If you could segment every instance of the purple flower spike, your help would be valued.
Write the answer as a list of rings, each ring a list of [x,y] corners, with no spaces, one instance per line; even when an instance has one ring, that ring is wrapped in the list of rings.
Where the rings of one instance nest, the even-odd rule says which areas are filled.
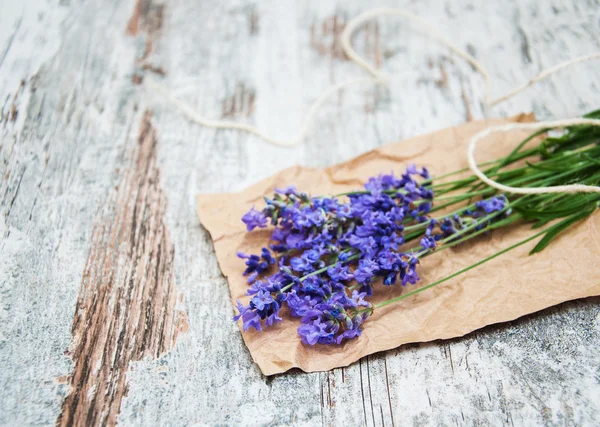
[[[334,266],[328,268],[327,273],[332,280],[337,281],[345,281],[352,280],[354,276],[347,266],[342,266],[342,263],[338,263]]]
[[[313,197],[292,187],[276,189],[272,198],[265,198],[266,205],[260,211],[253,208],[241,218],[249,230],[266,227],[269,222],[273,227],[270,240],[258,255],[237,254],[245,260],[246,268],[244,274],[251,285],[247,291],[250,300],[247,306],[238,303],[236,319],[241,319],[244,329],[254,328],[260,330],[280,321],[279,310],[286,304],[292,316],[301,318],[301,324],[297,331],[306,345],[341,343],[359,336],[363,322],[372,314],[373,308],[364,298],[372,295],[374,286],[383,281],[383,285],[414,284],[419,278],[417,272],[418,259],[412,253],[405,253],[405,227],[415,231],[414,224],[425,222],[429,225],[422,235],[408,234],[426,249],[434,250],[440,241],[463,229],[462,218],[445,219],[438,224],[431,217],[434,194],[432,188],[423,184],[422,179],[429,179],[429,171],[411,164],[400,176],[392,172],[370,178],[364,186],[365,191],[348,192],[346,197]],[[505,198],[484,200],[470,213],[465,213],[467,226],[478,216],[484,216],[505,206]],[[278,268],[271,273],[267,273],[276,260]]]
[[[345,290],[335,294],[325,303],[318,304],[302,318],[302,323],[298,331],[303,343],[310,345],[323,344],[341,344],[344,340],[354,338],[360,336],[360,328],[362,324],[372,312],[371,306],[368,302],[364,300],[365,294],[354,291],[351,297],[346,296]]]
[[[246,213],[242,218],[242,220],[246,225],[248,231],[251,231],[256,228],[265,228],[267,225],[267,217],[263,212],[255,210],[252,206],[251,210]]]
[[[292,316],[297,317],[302,317],[306,315],[316,304],[317,300],[312,298],[308,295],[301,297],[294,291],[291,291],[287,296],[286,301],[289,309]]]
[[[237,309],[239,314],[233,317],[234,320],[242,319],[244,332],[253,327],[258,331],[262,330],[261,320],[265,320],[265,326],[271,326],[275,323],[283,320],[279,316],[279,311],[283,300],[280,293],[276,298],[267,291],[261,289],[252,297],[248,306],[243,306],[240,301],[237,301]]]
[[[434,250],[437,246],[435,239],[433,236],[424,236],[420,241],[421,246],[425,249]]]
[[[248,276],[248,283],[251,284],[255,281],[257,277],[268,269],[270,265],[274,265],[275,260],[267,248],[262,248],[261,256],[255,255],[247,255],[241,252],[237,252],[237,255],[239,258],[246,259],[245,263],[247,267],[243,274],[244,276]]]
[[[288,195],[295,194],[296,192],[296,186],[292,185],[291,185],[282,189],[276,188],[275,191],[276,193],[284,195]]]
[[[497,196],[477,202],[475,205],[477,209],[481,210],[487,214],[488,214],[502,210],[507,202],[505,196],[501,195],[502,196]]]

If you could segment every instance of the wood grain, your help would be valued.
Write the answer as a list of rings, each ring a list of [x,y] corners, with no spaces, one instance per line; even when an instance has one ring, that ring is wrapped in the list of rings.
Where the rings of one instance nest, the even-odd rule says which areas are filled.
[[[359,0],[339,2],[279,0],[175,0],[167,3],[147,0],[32,0],[4,2],[0,16],[0,355],[0,425],[54,424],[76,390],[64,383],[82,367],[64,354],[73,339],[72,330],[86,273],[100,274],[101,270],[86,270],[92,250],[101,259],[101,228],[114,230],[119,203],[113,201],[133,172],[142,111],[153,110],[152,125],[158,135],[154,162],[160,181],[152,183],[168,201],[167,207],[149,209],[155,216],[159,211],[175,252],[170,269],[184,300],[180,304],[189,318],[189,331],[178,336],[176,345],[160,357],[140,358],[140,351],[119,368],[126,385],[116,423],[124,425],[551,425],[596,425],[600,412],[600,381],[598,377],[600,334],[598,300],[576,301],[506,325],[490,327],[456,340],[403,347],[366,358],[349,367],[318,374],[292,373],[266,380],[256,369],[232,320],[233,310],[208,237],[195,216],[195,194],[236,191],[291,165],[327,167],[384,144],[486,116],[508,116],[532,110],[542,120],[577,116],[599,107],[600,79],[593,62],[563,72],[490,111],[482,109],[483,83],[476,71],[403,20],[381,18],[358,31],[353,40],[359,53],[392,77],[389,88],[355,87],[346,89],[323,107],[303,145],[285,151],[243,133],[205,129],[191,123],[144,88],[142,79],[150,73],[207,116],[249,121],[282,138],[295,134],[309,106],[328,85],[365,74],[339,55],[334,35],[346,21],[373,6],[402,7],[421,16],[486,65],[494,77],[494,95],[501,94],[560,61],[600,50],[599,26],[600,6],[596,0],[508,0],[504,2],[380,0],[375,6]],[[115,406],[97,404],[89,417],[107,422]],[[114,360],[105,356],[97,367],[100,374]],[[82,350],[80,360],[100,358]],[[155,234],[162,228],[148,217]],[[121,273],[131,267],[112,265]],[[170,253],[161,249],[165,263]]]
[[[57,425],[115,425],[123,396],[128,392],[126,376],[130,362],[141,360],[145,357],[157,358],[172,348],[179,333],[187,330],[187,320],[184,312],[176,309],[178,294],[175,282],[173,262],[175,251],[164,223],[166,198],[160,187],[160,177],[156,162],[157,137],[151,123],[151,114],[147,111],[142,119],[137,145],[132,151],[130,164],[121,174],[121,181],[109,197],[101,215],[94,227],[91,245],[84,270],[72,328],[73,340],[69,353],[75,363],[69,382],[72,390],[64,401]]]

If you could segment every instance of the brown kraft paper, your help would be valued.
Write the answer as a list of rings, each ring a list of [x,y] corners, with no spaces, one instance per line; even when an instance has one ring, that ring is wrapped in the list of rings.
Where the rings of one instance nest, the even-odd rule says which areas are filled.
[[[509,321],[566,301],[600,294],[600,215],[595,214],[561,234],[541,253],[528,256],[537,239],[451,280],[411,297],[376,310],[366,322],[361,337],[336,346],[310,346],[302,344],[296,330],[300,320],[290,317],[285,307],[281,313],[284,321],[262,332],[252,329],[241,334],[254,360],[265,375],[281,373],[296,367],[308,372],[329,370],[333,368],[346,366],[369,354],[398,347],[403,344],[459,337],[490,324]],[[434,176],[450,172],[467,166],[466,145],[470,136],[487,127],[513,121],[534,121],[533,115],[521,115],[507,120],[499,119],[473,122],[383,146],[346,162],[323,169],[296,167],[289,168],[236,194],[210,194],[197,196],[198,212],[201,222],[211,235],[220,267],[229,284],[232,302],[238,299],[248,304],[246,277],[242,276],[245,261],[236,257],[236,252],[257,253],[268,244],[271,228],[246,232],[241,216],[253,206],[259,209],[264,206],[263,195],[271,196],[275,188],[292,185],[313,195],[334,194],[360,188],[369,177],[392,171],[399,175],[409,163],[427,167]],[[499,230],[453,249],[445,250],[424,259],[419,266],[420,281],[415,285],[387,287],[377,283],[371,302],[379,302],[410,291],[444,277],[532,235],[531,225],[521,224],[506,230]],[[480,144],[477,161],[481,162],[507,155],[527,134],[520,132],[490,136]]]

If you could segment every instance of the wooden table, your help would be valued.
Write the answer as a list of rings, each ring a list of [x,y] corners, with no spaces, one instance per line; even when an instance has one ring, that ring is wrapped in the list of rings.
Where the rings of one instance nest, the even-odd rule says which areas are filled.
[[[354,37],[358,51],[392,77],[389,89],[367,85],[345,89],[322,109],[303,145],[288,149],[275,147],[243,132],[210,130],[191,123],[148,88],[144,80],[154,78],[209,117],[251,122],[279,137],[294,136],[310,103],[330,84],[365,73],[345,58],[337,38],[348,19],[374,5],[355,0],[340,2],[177,0],[169,2],[122,0],[39,0],[27,2],[5,1],[0,10],[0,174],[1,180],[0,261],[0,425],[60,424],[219,425],[594,425],[600,418],[600,322],[598,299],[572,302],[514,322],[487,328],[460,339],[409,346],[368,357],[344,369],[312,374],[296,372],[265,379],[253,363],[233,321],[228,289],[216,263],[212,245],[195,212],[195,194],[238,190],[292,164],[320,167],[343,161],[379,145],[475,119],[531,111],[545,119],[577,116],[599,107],[600,79],[597,62],[576,66],[485,113],[482,106],[483,80],[471,67],[403,20],[382,18],[368,24]],[[598,1],[381,1],[376,5],[402,7],[423,17],[487,66],[494,78],[496,96],[560,61],[600,49]]]

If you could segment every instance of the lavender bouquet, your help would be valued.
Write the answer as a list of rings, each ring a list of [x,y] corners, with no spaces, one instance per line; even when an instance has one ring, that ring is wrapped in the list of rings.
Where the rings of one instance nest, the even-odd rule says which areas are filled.
[[[237,254],[245,261],[249,300],[246,306],[238,300],[236,320],[242,319],[244,330],[254,328],[260,331],[281,321],[280,310],[287,309],[292,316],[300,318],[298,333],[305,345],[336,344],[360,336],[362,324],[380,307],[391,304],[438,285],[532,240],[543,236],[531,253],[542,251],[557,234],[593,213],[599,205],[600,194],[502,194],[461,170],[443,176],[431,177],[428,170],[411,165],[399,177],[392,173],[370,178],[363,190],[328,196],[312,196],[290,187],[276,191],[272,198],[265,198],[265,206],[260,210],[253,208],[241,218],[250,232],[257,228],[273,227],[270,241],[259,254]],[[525,140],[508,156],[485,164],[485,174],[502,184],[529,188],[577,183],[600,185],[600,131],[596,127],[580,125],[567,128],[562,136],[545,138],[534,148],[524,149],[525,144],[545,131],[537,132]],[[419,281],[418,266],[428,256],[476,238],[480,235],[518,222],[531,222],[534,229],[547,226],[521,241],[446,277],[391,299],[373,305],[369,300],[375,286],[414,285]],[[585,117],[600,118],[600,111],[595,111]]]

